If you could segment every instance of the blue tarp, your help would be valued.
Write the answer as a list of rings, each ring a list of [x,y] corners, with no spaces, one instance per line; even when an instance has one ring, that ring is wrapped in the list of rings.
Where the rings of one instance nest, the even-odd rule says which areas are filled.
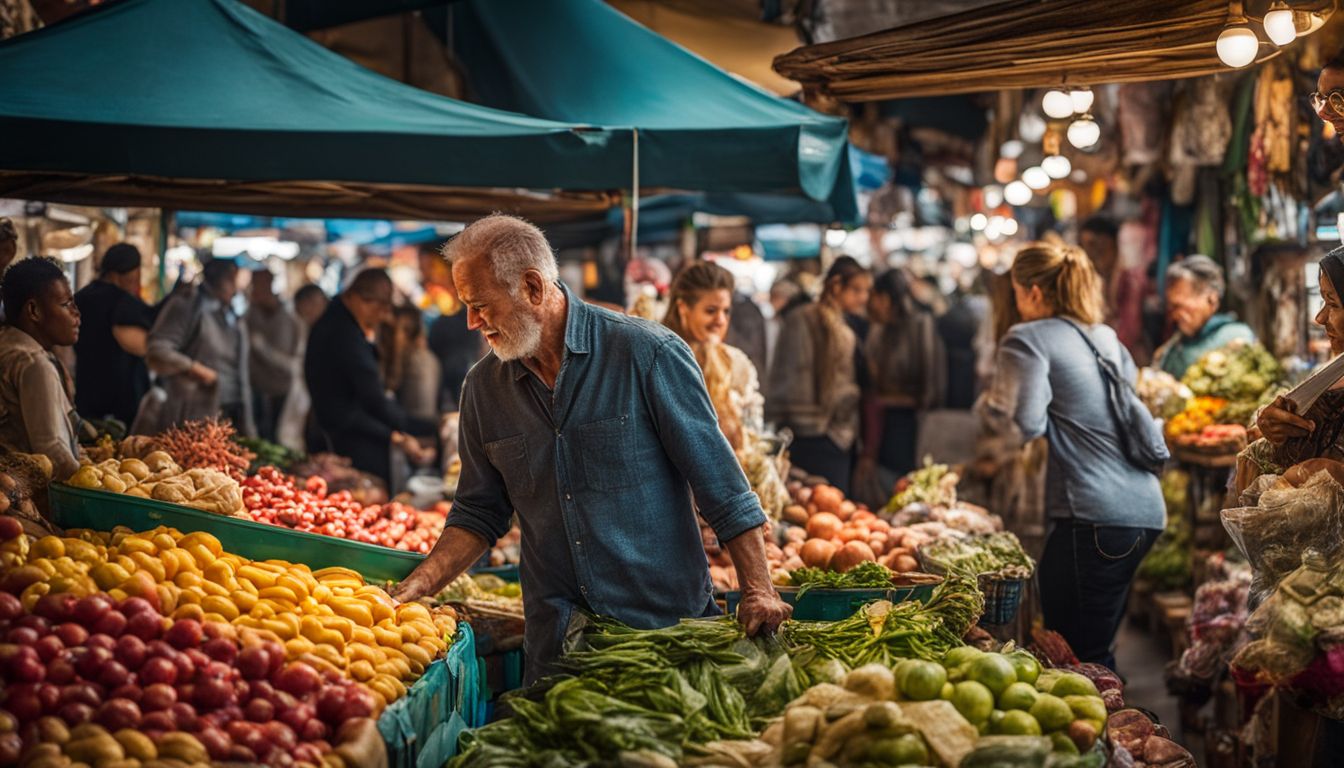
[[[734,193],[767,193],[798,200],[778,202],[806,221],[855,221],[857,212],[847,156],[847,122],[778,97],[733,76],[635,22],[600,0],[472,0],[448,4],[451,24],[430,27],[452,30],[453,53],[465,64],[474,98],[488,105],[542,117],[638,130],[640,186],[714,194],[732,214],[745,213],[743,206],[767,209],[777,204],[766,200],[738,201],[725,196]]]

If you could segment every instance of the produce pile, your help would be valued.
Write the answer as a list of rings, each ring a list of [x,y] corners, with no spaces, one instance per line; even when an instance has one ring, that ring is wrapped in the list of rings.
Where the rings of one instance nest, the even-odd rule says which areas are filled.
[[[68,480],[69,485],[79,488],[108,491],[173,503],[216,514],[234,516],[244,514],[242,494],[234,478],[216,469],[202,468],[183,469],[168,453],[158,449],[143,458],[109,459],[98,464],[83,464]]]
[[[1173,671],[1175,677],[1184,681],[1208,683],[1229,660],[1240,639],[1248,617],[1248,602],[1251,579],[1251,569],[1244,564],[1227,562],[1220,552],[1209,566],[1210,578],[1196,590],[1191,616],[1187,623],[1189,645],[1182,655]]]
[[[1025,552],[1016,536],[1010,532],[1001,532],[959,539],[947,537],[934,541],[920,547],[919,555],[932,571],[943,573],[954,573],[973,576],[986,576],[1002,579],[1020,579],[1029,578],[1035,567],[1033,559]]]
[[[1091,681],[1098,691],[1109,712],[1116,712],[1124,707],[1123,683],[1113,671],[1101,665],[1093,663],[1082,663],[1062,636],[1055,632],[1036,626],[1031,630],[1033,641],[1030,651],[1048,667],[1058,672],[1068,672],[1080,675]]]
[[[914,471],[899,481],[885,511],[895,513],[913,504],[922,504],[932,507],[953,507],[956,502],[956,488],[960,477],[946,465],[934,463],[926,458],[924,467]]]
[[[1158,768],[1196,768],[1196,762],[1190,753],[1170,738],[1170,734],[1165,727],[1156,725],[1145,713],[1132,709],[1127,709],[1113,713],[1108,719],[1108,730],[1112,748],[1112,765],[1143,765]]]
[[[15,452],[2,452],[0,456],[0,515],[11,515],[43,528],[46,524],[33,497],[43,492],[50,482],[53,469],[50,459],[46,455]]]
[[[379,478],[354,468],[349,458],[329,453],[310,454],[306,459],[289,467],[289,472],[300,478],[318,477],[325,481],[330,492],[349,491],[354,501],[363,505],[380,504],[389,500],[386,487]]]
[[[514,524],[506,534],[495,543],[489,554],[489,566],[496,567],[507,565],[517,565],[520,560],[521,538],[521,531],[518,525]]]
[[[161,528],[143,533],[74,531],[68,538],[25,536],[16,520],[0,517],[0,675],[5,683],[0,709],[0,764],[156,766],[166,759],[192,765],[223,760],[334,767],[367,762],[370,747],[381,750],[372,721],[386,704],[400,697],[456,630],[451,615],[416,605],[398,606],[382,591],[342,568],[317,571],[280,561],[252,562],[222,551],[212,536]]]
[[[1143,368],[1139,370],[1136,391],[1155,419],[1170,420],[1186,408],[1187,404],[1194,396],[1191,390],[1170,374],[1159,369]]]
[[[160,450],[165,451],[183,466],[189,469],[203,468],[221,471],[239,482],[244,478],[255,457],[253,453],[235,440],[237,433],[230,421],[210,418],[208,419],[187,421],[166,430],[153,439]]]
[[[379,505],[361,505],[355,501],[349,491],[328,492],[325,481],[319,477],[310,477],[300,486],[295,478],[272,467],[264,467],[242,482],[242,502],[248,517],[259,522],[403,550],[427,554],[443,531],[447,510],[421,512],[397,501]]]
[[[1275,358],[1261,345],[1236,341],[1220,349],[1209,352],[1186,372],[1181,382],[1193,395],[1179,412],[1170,416],[1165,428],[1167,436],[1177,445],[1212,452],[1235,452],[1246,446],[1245,427],[1258,408],[1271,400],[1276,389],[1285,379],[1285,371]]]
[[[854,672],[840,658],[862,659],[872,646],[891,649],[911,647],[894,627],[914,623],[930,628],[937,648],[960,645],[956,636],[943,641],[944,634],[974,623],[964,612],[980,598],[968,582],[950,582],[927,608],[911,602],[894,609],[887,603],[881,621],[871,606],[844,623],[865,626],[867,631],[850,631],[840,622],[788,622],[775,639],[747,639],[734,618],[688,620],[664,630],[636,630],[607,619],[591,619],[578,644],[560,660],[564,675],[548,679],[508,699],[514,715],[463,736],[463,752],[449,764],[456,768],[493,766],[592,765],[767,765],[774,748],[753,738],[811,685],[872,678],[873,670]],[[811,643],[819,637],[829,644],[822,648]],[[883,667],[886,678],[892,678],[890,667]]]
[[[247,451],[251,452],[254,456],[247,470],[247,474],[255,474],[260,468],[268,466],[287,471],[294,465],[304,460],[306,455],[281,445],[259,438],[252,438],[234,434],[233,440]]]
[[[790,586],[801,587],[795,596],[800,599],[813,588],[837,589],[876,589],[891,588],[894,572],[879,563],[866,561],[845,572],[840,572],[805,566],[789,573]]]

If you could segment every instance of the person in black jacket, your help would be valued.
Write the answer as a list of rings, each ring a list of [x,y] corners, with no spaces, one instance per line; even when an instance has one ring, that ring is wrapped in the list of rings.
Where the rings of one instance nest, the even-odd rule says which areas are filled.
[[[361,272],[328,308],[311,330],[304,359],[305,380],[311,396],[313,416],[329,450],[350,458],[354,466],[390,482],[391,450],[401,449],[413,463],[425,464],[433,459],[433,448],[421,446],[411,434],[433,435],[436,425],[409,417],[385,392],[375,345],[370,340],[380,323],[391,319],[393,285],[385,271],[371,269]]]

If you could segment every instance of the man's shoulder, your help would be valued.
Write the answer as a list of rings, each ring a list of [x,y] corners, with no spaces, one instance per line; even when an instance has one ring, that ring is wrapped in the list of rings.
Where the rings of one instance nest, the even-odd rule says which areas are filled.
[[[674,332],[660,324],[640,318],[634,317],[591,305],[587,305],[594,343],[610,348],[623,348],[635,355],[654,354],[666,344],[679,338]]]

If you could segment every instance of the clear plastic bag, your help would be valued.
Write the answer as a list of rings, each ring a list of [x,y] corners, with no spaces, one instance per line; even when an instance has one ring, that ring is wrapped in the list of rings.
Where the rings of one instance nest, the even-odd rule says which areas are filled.
[[[1344,489],[1326,473],[1321,472],[1300,487],[1293,488],[1276,476],[1263,476],[1256,479],[1241,497],[1241,503],[1250,505],[1224,510],[1222,516],[1224,527],[1256,572],[1251,587],[1251,605],[1255,606],[1266,600],[1283,578],[1300,567],[1304,551],[1314,547],[1327,565],[1340,562],[1344,555]]]

